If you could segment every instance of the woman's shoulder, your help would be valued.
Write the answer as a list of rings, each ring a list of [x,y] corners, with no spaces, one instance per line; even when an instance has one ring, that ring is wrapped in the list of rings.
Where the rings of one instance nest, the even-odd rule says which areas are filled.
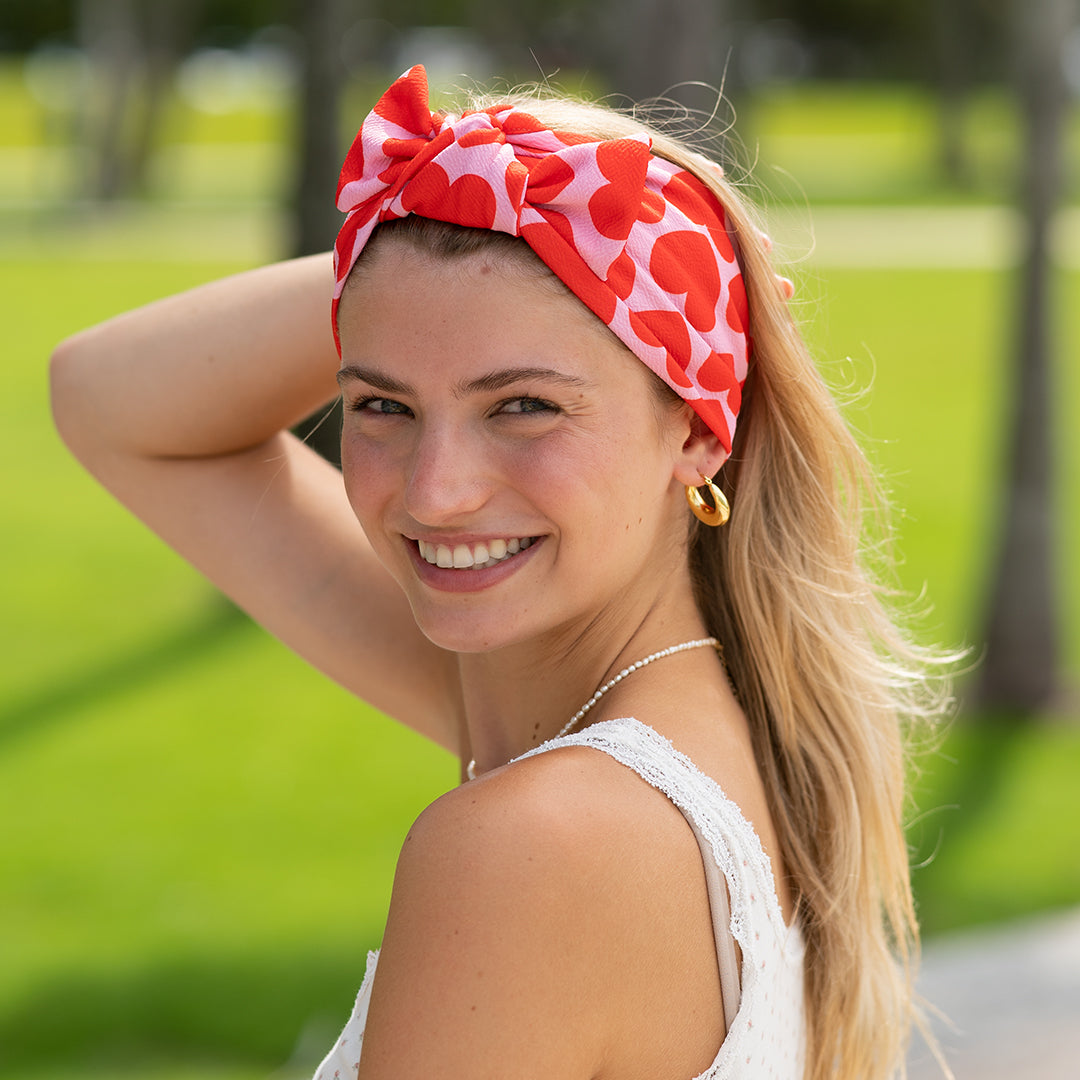
[[[401,858],[450,875],[468,866],[470,874],[501,875],[513,866],[519,875],[537,874],[537,886],[552,887],[550,874],[557,869],[564,881],[581,882],[583,874],[619,876],[621,860],[639,857],[643,847],[655,846],[657,855],[670,850],[673,832],[686,837],[691,853],[696,849],[680,813],[667,798],[619,762],[586,746],[566,746],[513,762],[449,792],[429,806],[416,821],[403,848]]]
[[[587,744],[568,744],[519,758],[447,793],[422,813],[409,838],[435,833],[441,843],[452,836],[454,843],[477,846],[474,856],[507,859],[519,857],[523,849],[548,852],[551,858],[605,863],[621,851],[635,850],[652,841],[668,846],[673,830],[693,842],[682,816],[665,795],[621,759]]]
[[[695,841],[668,801],[614,761],[581,747],[569,747],[514,763],[443,795],[418,818],[402,849],[365,1044],[365,1060],[373,1047],[421,1030],[446,1039],[491,1047],[495,1038],[505,1061],[542,1056],[548,1075],[599,1075],[602,1063],[626,1045],[641,1045],[641,1016],[648,1013],[659,1037],[644,1042],[677,1056],[680,1045],[670,1042],[672,1019],[656,1008],[656,1000],[685,1001],[687,966],[700,965],[701,994],[710,1008],[717,1004],[708,906]],[[687,934],[687,922],[701,931]]]
[[[447,793],[419,815],[403,846],[398,872],[399,885],[435,908],[426,915],[461,936],[464,927],[479,946],[524,950],[516,961],[535,965],[542,957],[527,954],[536,947],[568,978],[583,978],[582,956],[588,954],[595,971],[596,955],[621,951],[629,937],[637,941],[643,954],[660,948],[665,926],[675,932],[686,913],[681,899],[702,890],[699,848],[680,811],[661,793],[607,755],[582,746],[568,746],[511,763]]]

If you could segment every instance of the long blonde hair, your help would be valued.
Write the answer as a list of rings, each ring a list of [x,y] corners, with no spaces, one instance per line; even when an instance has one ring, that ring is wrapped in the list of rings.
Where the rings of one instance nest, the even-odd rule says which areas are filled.
[[[811,359],[776,283],[765,242],[744,199],[704,155],[629,115],[542,92],[474,99],[473,109],[512,101],[551,128],[607,140],[649,130],[655,153],[696,174],[724,204],[738,244],[749,301],[753,354],[731,457],[718,476],[733,506],[732,521],[721,530],[698,526],[689,541],[698,604],[710,631],[722,641],[730,675],[748,718],[786,869],[795,885],[800,923],[806,940],[807,1077],[811,1080],[867,1080],[894,1075],[901,1063],[914,1013],[913,980],[918,941],[904,832],[906,760],[904,730],[912,720],[934,716],[944,706],[941,684],[925,675],[935,659],[909,642],[887,607],[864,550],[867,512],[877,506],[873,473]],[[492,244],[505,250],[522,242],[501,235],[424,222],[412,229],[405,231],[446,255]]]

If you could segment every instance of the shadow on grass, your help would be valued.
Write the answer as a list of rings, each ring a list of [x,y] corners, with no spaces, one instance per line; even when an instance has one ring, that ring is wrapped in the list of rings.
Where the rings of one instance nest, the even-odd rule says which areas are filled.
[[[0,753],[29,735],[41,735],[47,728],[71,719],[78,707],[142,686],[211,652],[225,641],[252,627],[250,619],[221,595],[214,595],[203,611],[194,619],[93,670],[76,674],[28,695],[0,712]]]
[[[5,1069],[30,1070],[73,1063],[90,1069],[129,1068],[143,1062],[168,1061],[174,1064],[207,1062],[248,1064],[269,1070],[290,1063],[309,1075],[336,1039],[348,1017],[363,974],[365,952],[358,948],[298,950],[295,945],[276,955],[185,957],[131,972],[93,971],[64,973],[28,991],[0,1020],[0,1043]]]

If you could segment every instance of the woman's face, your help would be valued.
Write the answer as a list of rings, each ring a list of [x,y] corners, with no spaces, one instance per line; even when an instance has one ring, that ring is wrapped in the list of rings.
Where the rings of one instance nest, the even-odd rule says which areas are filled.
[[[383,563],[405,591],[420,629],[437,645],[460,652],[484,651],[550,635],[570,643],[588,626],[641,614],[685,569],[686,507],[675,471],[691,429],[686,410],[661,406],[646,368],[576,300],[515,259],[479,254],[440,260],[399,241],[381,244],[350,282],[339,310],[344,404],[342,463],[349,502]]]

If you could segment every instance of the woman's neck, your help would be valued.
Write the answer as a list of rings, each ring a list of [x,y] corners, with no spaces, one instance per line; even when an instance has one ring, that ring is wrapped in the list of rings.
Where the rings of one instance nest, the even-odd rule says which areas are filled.
[[[658,602],[634,617],[602,615],[581,630],[564,630],[549,637],[487,653],[461,654],[459,664],[470,748],[465,756],[475,759],[479,774],[496,767],[556,736],[598,688],[624,668],[656,652],[684,642],[709,636],[691,599],[688,603]],[[617,700],[614,694],[611,701],[592,710],[581,722],[582,726],[603,718]],[[645,680],[644,669],[634,673],[634,679]]]

